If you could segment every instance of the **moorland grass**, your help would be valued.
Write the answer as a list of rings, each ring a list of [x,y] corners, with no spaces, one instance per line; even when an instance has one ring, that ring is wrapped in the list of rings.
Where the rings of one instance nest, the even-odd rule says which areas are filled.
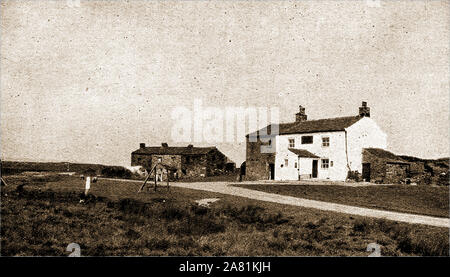
[[[444,187],[420,186],[398,185],[392,185],[366,186],[356,187],[333,185],[289,185],[255,184],[236,184],[236,186],[260,191],[309,199],[356,206],[400,212],[442,217],[449,217],[449,187]]]
[[[382,256],[424,255],[431,256],[448,255],[448,229],[421,225],[413,225],[384,220],[373,219],[246,199],[227,195],[172,187],[169,191],[161,188],[154,192],[136,193],[139,187],[137,183],[102,180],[92,186],[92,193],[83,204],[79,202],[83,187],[83,181],[68,177],[62,180],[45,183],[28,183],[20,188],[20,179],[10,181],[8,186],[2,188],[1,205],[1,256],[67,256],[66,246],[73,242],[80,244],[82,256],[286,256],[368,256],[367,245],[372,242],[380,243]],[[208,207],[198,206],[193,200],[212,197],[221,199]]]

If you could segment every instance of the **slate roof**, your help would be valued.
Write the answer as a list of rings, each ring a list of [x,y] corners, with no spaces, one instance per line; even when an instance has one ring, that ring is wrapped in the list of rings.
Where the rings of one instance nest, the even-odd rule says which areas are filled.
[[[396,155],[391,152],[387,151],[383,149],[377,148],[364,148],[364,150],[377,157],[385,160],[389,163],[393,163],[410,164],[410,163]]]
[[[159,146],[157,147],[144,147],[132,152],[132,154],[147,154],[152,155],[150,154],[161,155],[204,155],[217,148],[215,147],[165,147]]]
[[[315,133],[318,132],[326,132],[343,131],[361,119],[363,117],[357,116],[350,116],[346,117],[340,117],[323,119],[315,120],[309,120],[300,122],[284,123],[278,124],[279,130],[279,135],[290,134]],[[264,134],[271,134],[271,129],[269,125],[261,129],[256,132],[250,133],[252,134],[259,133],[264,131]],[[249,136],[250,134],[246,135]]]
[[[289,148],[287,149],[300,157],[307,158],[319,158],[321,157],[317,156],[310,152],[306,150],[302,149],[299,149]]]

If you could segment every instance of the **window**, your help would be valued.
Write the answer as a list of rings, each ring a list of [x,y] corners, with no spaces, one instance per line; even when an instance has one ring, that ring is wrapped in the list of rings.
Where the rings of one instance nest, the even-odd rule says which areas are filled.
[[[285,166],[288,167],[288,159],[285,159]]]
[[[325,147],[329,147],[330,143],[330,138],[328,137],[322,137],[322,146]]]
[[[322,159],[321,168],[326,169],[330,168],[329,167],[329,159]]]
[[[295,139],[289,139],[289,148],[295,148]]]
[[[298,166],[298,163],[296,161],[295,163],[295,168],[299,167]]]
[[[301,141],[302,144],[312,144],[313,142],[313,136],[302,136]]]
[[[330,167],[333,167],[333,161],[330,161]]]
[[[160,163],[162,161],[162,157],[157,157],[157,161]]]
[[[272,142],[272,140],[269,140],[268,143],[269,146],[271,146]]]

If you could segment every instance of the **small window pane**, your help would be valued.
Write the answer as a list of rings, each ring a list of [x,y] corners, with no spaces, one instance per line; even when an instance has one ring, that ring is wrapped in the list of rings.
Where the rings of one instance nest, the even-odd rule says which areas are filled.
[[[328,147],[330,144],[330,138],[328,137],[323,137],[322,140],[322,146],[324,147]]]
[[[285,165],[287,168],[288,164],[288,159],[285,159]]]
[[[295,139],[289,139],[289,147],[291,148],[295,148]]]
[[[329,159],[322,159],[322,162],[321,167],[325,169],[329,168]]]

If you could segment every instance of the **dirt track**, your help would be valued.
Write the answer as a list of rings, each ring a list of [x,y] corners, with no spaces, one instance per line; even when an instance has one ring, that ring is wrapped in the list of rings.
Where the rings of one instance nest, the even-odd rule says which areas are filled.
[[[231,186],[232,183],[222,182],[206,182],[184,183],[175,182],[170,184],[171,186],[199,190],[214,192],[248,198],[258,200],[303,207],[336,212],[355,215],[386,219],[414,224],[421,224],[440,227],[450,227],[450,219],[419,215],[387,211],[371,209],[314,200],[299,198],[271,193],[264,192]],[[112,179],[110,180],[133,182],[137,182],[142,183],[142,181]]]

